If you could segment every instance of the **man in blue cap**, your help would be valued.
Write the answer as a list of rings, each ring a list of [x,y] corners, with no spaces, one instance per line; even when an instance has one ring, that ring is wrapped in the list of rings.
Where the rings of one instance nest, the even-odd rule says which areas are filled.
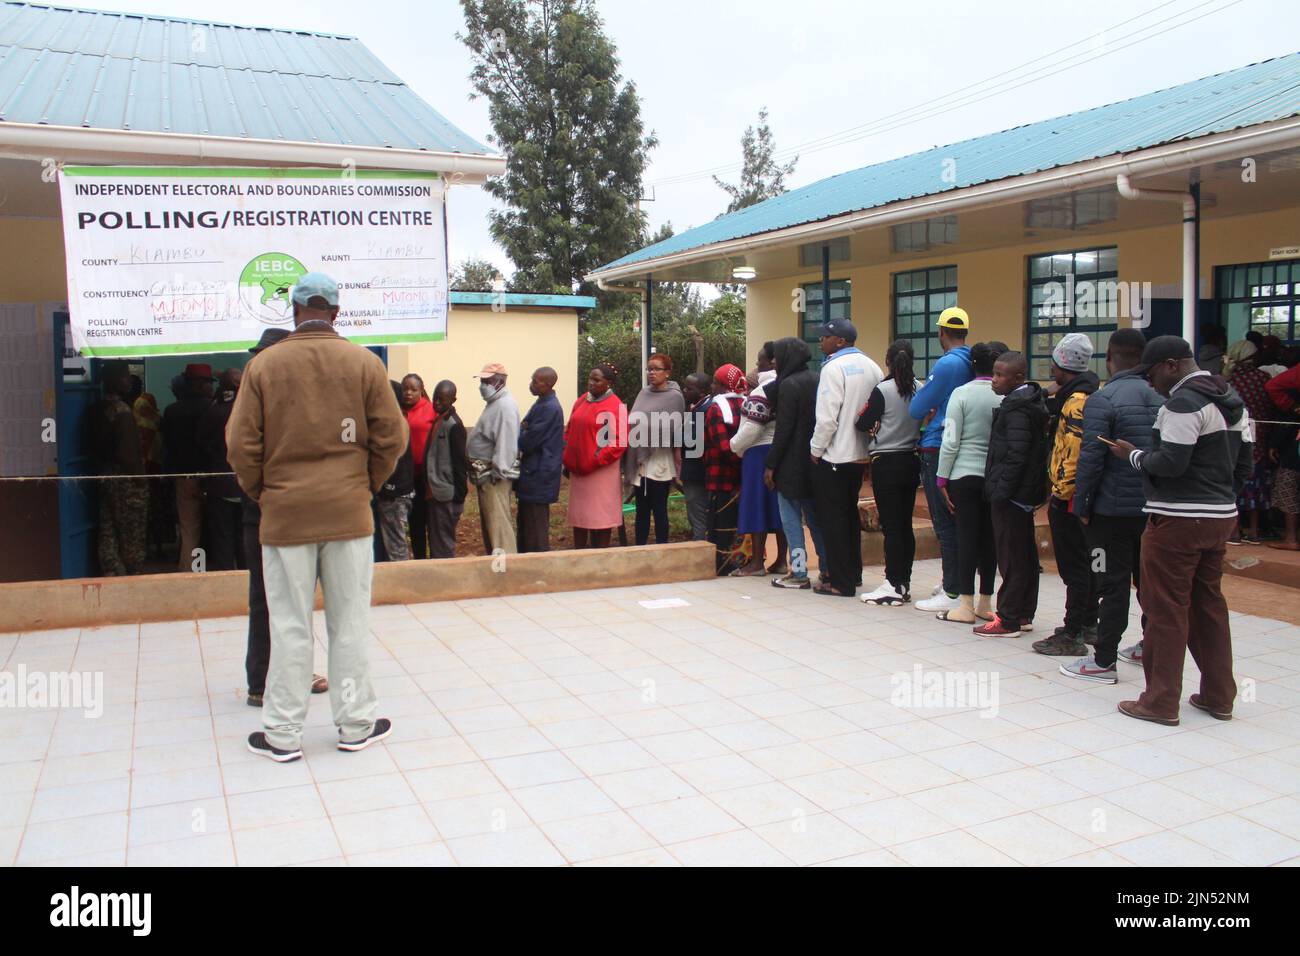
[[[248,685],[246,699],[248,706],[262,707],[271,649],[269,614],[266,600],[259,532],[261,513],[257,504],[240,488],[242,511],[242,536],[245,558],[249,573],[249,617],[245,666]],[[249,351],[254,357],[290,335],[289,329],[269,328],[263,331],[258,341]],[[313,674],[312,693],[318,694],[328,691],[328,681],[324,676]]]
[[[862,578],[861,529],[858,502],[868,456],[868,436],[855,428],[857,413],[866,405],[872,391],[884,377],[877,364],[856,347],[857,329],[847,319],[832,319],[820,329],[820,348],[825,357],[817,387],[814,425],[810,441],[816,521],[821,526],[826,567],[821,569],[827,580],[812,589],[822,595],[853,597]]]
[[[392,722],[379,716],[366,653],[373,560],[371,498],[392,472],[409,439],[406,422],[379,357],[341,337],[333,327],[339,311],[338,284],[320,272],[301,276],[291,294],[295,331],[248,365],[226,433],[230,461],[241,487],[261,508],[260,539],[272,645],[263,706],[264,731],[249,735],[248,750],[280,762],[298,760],[312,682],[314,590],[318,578],[324,594],[331,707],[339,735],[338,750],[358,751],[390,735]]]

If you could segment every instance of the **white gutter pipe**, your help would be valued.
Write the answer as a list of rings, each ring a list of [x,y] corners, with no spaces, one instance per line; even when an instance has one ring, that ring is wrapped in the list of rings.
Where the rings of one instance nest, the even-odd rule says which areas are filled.
[[[453,183],[480,184],[489,176],[504,174],[507,162],[503,156],[467,154],[370,146],[315,143],[157,132],[70,127],[0,121],[0,146],[38,162],[50,157],[61,163],[92,162],[146,163],[158,165],[159,160],[176,159],[280,165],[309,165],[322,167],[395,169],[409,171],[431,171],[447,174]]]
[[[794,226],[751,237],[729,240],[629,264],[590,275],[588,280],[617,280],[725,257],[737,257],[750,250],[827,240],[857,231],[971,209],[983,208],[1086,188],[1114,184],[1117,173],[1133,176],[1153,175],[1275,150],[1300,148],[1300,118],[1292,118],[1131,153],[1108,156],[1065,167],[1015,177],[838,216],[826,220]]]
[[[643,388],[648,385],[647,376],[645,369],[649,359],[649,326],[650,318],[647,314],[648,300],[646,286],[642,283],[629,284],[610,281],[598,277],[596,281],[597,287],[603,291],[625,293],[634,293],[639,295],[641,310],[641,362],[642,368],[641,375]]]
[[[1195,318],[1199,287],[1196,265],[1196,226],[1198,215],[1198,203],[1190,192],[1135,187],[1131,185],[1129,176],[1123,172],[1116,176],[1116,186],[1121,196],[1130,200],[1149,200],[1181,203],[1183,208],[1183,230],[1182,337],[1191,344],[1195,345]]]

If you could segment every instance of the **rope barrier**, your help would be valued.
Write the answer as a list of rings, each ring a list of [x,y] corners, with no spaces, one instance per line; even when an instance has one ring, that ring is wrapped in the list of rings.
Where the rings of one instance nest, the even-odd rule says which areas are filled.
[[[215,477],[235,477],[235,472],[192,472],[190,473],[153,473],[133,475],[129,474],[119,475],[87,475],[71,476],[57,475],[35,476],[0,476],[0,481],[19,482],[58,481],[92,481],[122,479],[198,478]]]

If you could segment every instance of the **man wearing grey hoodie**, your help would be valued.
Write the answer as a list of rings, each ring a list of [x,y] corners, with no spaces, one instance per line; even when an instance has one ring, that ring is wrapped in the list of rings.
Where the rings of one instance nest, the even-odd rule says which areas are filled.
[[[507,370],[501,363],[487,363],[478,376],[480,393],[487,404],[467,441],[466,452],[470,480],[476,485],[485,553],[491,554],[517,554],[517,536],[511,519],[510,496],[513,480],[519,476],[518,445],[520,418],[517,404],[506,387]]]

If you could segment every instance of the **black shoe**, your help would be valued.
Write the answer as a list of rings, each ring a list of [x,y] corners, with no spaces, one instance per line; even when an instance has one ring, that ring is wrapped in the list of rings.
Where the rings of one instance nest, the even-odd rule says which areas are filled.
[[[264,693],[254,693],[250,692],[247,694],[246,703],[250,706],[261,708],[263,706],[264,698]]]
[[[1098,637],[1097,627],[1095,626],[1085,627],[1082,632],[1080,638],[1085,645],[1092,646],[1096,645]]]
[[[346,741],[340,740],[337,746],[339,750],[352,752],[363,750],[371,744],[388,737],[392,731],[392,722],[386,718],[378,718],[375,723],[370,735],[358,741]]]
[[[1061,629],[1046,638],[1035,642],[1031,646],[1035,652],[1049,656],[1064,656],[1077,657],[1086,656],[1088,652],[1086,645],[1076,637]]]
[[[264,756],[281,763],[296,761],[303,756],[301,749],[287,750],[281,750],[270,745],[264,732],[256,732],[249,735],[247,749],[252,753]]]

